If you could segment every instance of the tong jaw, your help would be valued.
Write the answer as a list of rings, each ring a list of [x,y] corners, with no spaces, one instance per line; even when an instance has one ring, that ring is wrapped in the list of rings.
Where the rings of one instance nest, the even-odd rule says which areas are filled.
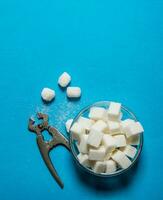
[[[53,165],[49,156],[50,151],[54,148],[59,145],[63,145],[65,147],[69,150],[70,150],[69,142],[68,141],[57,129],[53,127],[48,124],[48,115],[41,113],[37,113],[37,117],[38,119],[42,119],[42,121],[40,124],[34,125],[35,124],[35,120],[31,118],[29,119],[28,128],[30,131],[36,133],[37,137],[37,142],[39,150],[46,165],[52,175],[61,188],[65,187],[64,186],[55,169]],[[49,141],[45,141],[43,136],[42,133],[45,130],[47,130],[52,137],[53,138]]]

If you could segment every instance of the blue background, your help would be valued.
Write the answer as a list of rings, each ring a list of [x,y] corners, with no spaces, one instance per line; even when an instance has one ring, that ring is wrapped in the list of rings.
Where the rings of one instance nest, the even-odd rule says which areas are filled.
[[[162,105],[163,97],[163,0],[131,0],[124,1],[118,0],[114,1],[82,0],[46,0],[25,1],[19,0],[0,0],[0,92],[1,114],[0,125],[1,129],[0,142],[0,199],[4,200],[15,199],[77,199],[120,199],[139,199],[158,200],[163,199],[163,175],[162,171],[163,161],[162,151],[163,147],[163,122],[163,109]],[[145,128],[145,142],[140,161],[131,173],[118,179],[104,181],[83,175],[75,166],[71,156],[64,148],[58,148],[50,155],[65,185],[64,191],[59,188],[47,170],[38,151],[35,141],[35,135],[27,130],[28,118],[38,111],[46,111],[50,116],[51,124],[55,126],[65,134],[64,124],[67,119],[76,115],[83,107],[100,100],[112,100],[121,102],[133,110]],[[82,87],[83,96],[79,101],[68,101],[65,93],[57,85],[58,76],[65,70],[72,75],[72,85]],[[43,105],[40,96],[41,89],[46,86],[56,90],[56,99],[51,105]]]

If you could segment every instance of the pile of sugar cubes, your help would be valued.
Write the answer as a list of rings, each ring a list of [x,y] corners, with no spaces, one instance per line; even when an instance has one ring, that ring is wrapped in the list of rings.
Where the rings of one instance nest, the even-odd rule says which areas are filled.
[[[91,169],[96,173],[102,173],[111,174],[115,172],[120,169],[124,169],[128,168],[131,164],[132,160],[135,156],[137,152],[137,145],[139,145],[140,135],[144,131],[142,126],[139,122],[129,119],[122,120],[121,104],[114,102],[110,102],[108,110],[102,107],[91,107],[88,118],[84,117],[80,117],[77,122],[72,124],[72,119],[68,120],[66,123],[67,132],[69,130],[72,135],[73,140],[75,140],[79,153],[77,157],[80,163],[84,166]]]

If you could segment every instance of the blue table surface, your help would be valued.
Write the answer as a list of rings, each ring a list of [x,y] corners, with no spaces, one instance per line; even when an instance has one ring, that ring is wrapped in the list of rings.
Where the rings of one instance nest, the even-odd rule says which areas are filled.
[[[163,175],[162,171],[163,161],[162,151],[163,147],[163,103],[163,1],[159,0],[109,1],[87,0],[62,0],[58,1],[54,0],[42,1],[0,0],[0,92],[1,114],[0,125],[1,129],[0,140],[0,199],[5,200],[18,199],[90,199],[107,199],[114,200],[138,199],[159,200],[163,199]],[[43,111],[49,114],[51,124],[57,127],[62,133],[66,135],[64,124],[67,119],[75,116],[83,107],[100,100],[109,100],[121,102],[132,109],[145,128],[145,138],[143,150],[139,162],[131,172],[121,177],[108,180],[96,179],[82,173],[75,165],[70,154],[63,148],[58,148],[52,152],[51,157],[59,174],[66,186],[61,190],[51,176],[42,160],[37,147],[34,134],[30,133],[27,129],[28,118],[38,111]],[[67,100],[65,92],[60,89],[57,84],[58,76],[65,71],[69,72],[72,76],[71,86],[81,86],[83,94],[81,99],[77,101],[71,101]],[[52,104],[48,105],[42,103],[40,96],[41,89],[46,86],[56,90],[56,98]]]

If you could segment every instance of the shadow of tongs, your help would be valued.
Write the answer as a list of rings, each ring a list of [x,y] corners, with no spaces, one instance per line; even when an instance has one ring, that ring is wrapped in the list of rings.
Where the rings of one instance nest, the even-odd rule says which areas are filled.
[[[52,149],[59,145],[61,145],[65,147],[70,151],[69,141],[55,128],[49,125],[48,122],[48,115],[41,113],[37,113],[38,120],[39,119],[43,120],[42,121],[40,124],[34,125],[35,121],[31,118],[29,120],[28,129],[32,132],[36,133],[37,137],[36,139],[37,141],[38,147],[40,151],[42,157],[45,163],[51,174],[62,189],[64,186],[64,185],[57,173],[51,161],[49,154]],[[43,136],[42,133],[45,130],[47,130],[52,137],[53,138],[49,141],[45,141]]]

